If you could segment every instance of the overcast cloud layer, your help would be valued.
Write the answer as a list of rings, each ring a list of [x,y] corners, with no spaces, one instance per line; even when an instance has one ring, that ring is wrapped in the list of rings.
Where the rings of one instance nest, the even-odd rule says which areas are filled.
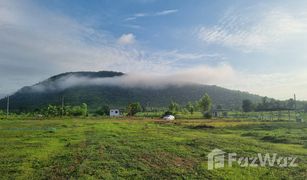
[[[224,9],[223,15],[216,17],[216,22],[206,23],[185,24],[184,18],[177,17],[183,14],[196,12],[190,10],[185,12],[184,8],[175,6],[170,8],[159,7],[148,12],[144,10],[114,15],[121,18],[118,23],[125,28],[119,33],[112,29],[103,26],[103,22],[96,22],[95,18],[90,18],[95,23],[90,23],[79,17],[74,17],[61,11],[57,11],[37,1],[30,1],[0,0],[0,97],[14,92],[22,87],[34,84],[58,73],[74,71],[94,71],[109,70],[125,72],[129,75],[117,81],[128,86],[141,84],[151,87],[158,87],[169,82],[179,82],[211,84],[277,98],[288,99],[296,92],[300,99],[307,99],[307,75],[303,67],[307,64],[305,44],[307,37],[307,15],[304,8],[288,8],[272,5],[265,6],[264,11],[260,11],[263,5],[242,7],[229,7]],[[169,18],[180,18],[169,22],[179,21],[178,26],[184,23],[184,27],[174,27],[172,31],[165,30],[165,34],[169,33],[169,39],[163,38],[164,22]],[[71,83],[109,83],[99,79],[92,81],[71,79]],[[151,7],[157,1],[141,2]],[[158,28],[153,34],[150,29]],[[160,44],[154,44],[158,39]],[[150,27],[153,23],[157,27]],[[152,23],[146,26],[147,21]],[[167,26],[171,29],[171,23]],[[277,54],[283,54],[282,58]],[[179,39],[181,43],[176,43]]]

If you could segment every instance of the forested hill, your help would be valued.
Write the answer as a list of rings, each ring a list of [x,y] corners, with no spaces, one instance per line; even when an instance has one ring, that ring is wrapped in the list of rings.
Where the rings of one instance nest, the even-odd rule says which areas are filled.
[[[184,85],[169,85],[159,88],[155,88],[136,86],[122,86],[118,84],[101,83],[101,79],[105,79],[112,80],[112,78],[119,78],[125,75],[124,73],[107,71],[101,71],[99,72],[72,72],[60,74],[52,77],[44,81],[28,87],[24,87],[10,97],[10,104],[11,110],[20,111],[29,111],[46,106],[49,104],[60,105],[63,97],[65,101],[65,105],[79,105],[82,103],[87,103],[90,109],[95,109],[106,104],[112,107],[124,108],[129,102],[139,102],[146,107],[167,107],[172,100],[184,106],[188,102],[197,100],[207,92],[212,99],[214,105],[220,105],[224,108],[233,109],[241,107],[243,99],[249,99],[254,102],[260,102],[262,97],[244,92],[236,91],[214,86],[194,84]],[[0,108],[5,109],[7,100],[3,99],[0,102]],[[94,80],[94,83],[85,85],[80,83],[80,78],[84,82]],[[79,81],[74,80],[79,77]]]

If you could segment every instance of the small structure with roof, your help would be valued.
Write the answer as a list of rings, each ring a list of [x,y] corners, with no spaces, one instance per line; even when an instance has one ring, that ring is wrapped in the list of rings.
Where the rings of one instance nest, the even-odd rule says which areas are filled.
[[[212,116],[215,117],[226,117],[224,118],[228,117],[228,114],[229,110],[225,109],[216,109],[212,110]]]

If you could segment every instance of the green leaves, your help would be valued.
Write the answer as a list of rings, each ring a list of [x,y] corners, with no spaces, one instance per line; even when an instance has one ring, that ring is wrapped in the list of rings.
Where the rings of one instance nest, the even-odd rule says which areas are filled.
[[[209,95],[207,93],[199,100],[198,104],[200,108],[203,113],[204,114],[210,111],[212,106],[212,101]]]
[[[175,114],[177,112],[180,110],[180,105],[177,103],[173,101],[172,101],[169,106],[169,111]]]
[[[137,103],[130,103],[127,107],[126,109],[128,117],[129,116],[133,116],[137,113],[142,111],[142,107],[141,107],[140,103],[136,102]]]

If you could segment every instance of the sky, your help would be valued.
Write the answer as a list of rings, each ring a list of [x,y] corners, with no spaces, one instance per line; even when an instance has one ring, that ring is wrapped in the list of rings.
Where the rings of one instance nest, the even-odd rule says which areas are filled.
[[[13,93],[22,87],[32,85],[56,74],[75,71],[94,71],[111,70],[134,74],[136,76],[160,77],[170,78],[170,80],[183,78],[190,82],[215,85],[279,99],[290,99],[295,92],[299,100],[307,100],[307,1],[301,0],[292,1],[286,0],[235,0],[231,1],[225,0],[127,0],[123,1],[115,0],[44,0],[0,0],[0,97]]]

